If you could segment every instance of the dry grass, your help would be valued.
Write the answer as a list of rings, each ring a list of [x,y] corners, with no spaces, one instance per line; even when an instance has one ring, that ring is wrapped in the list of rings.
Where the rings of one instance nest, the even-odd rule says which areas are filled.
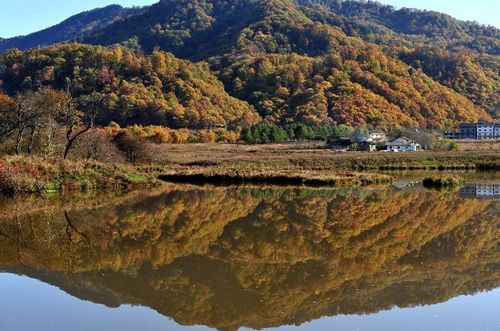
[[[481,141],[475,140],[458,140],[456,141],[459,151],[475,151],[473,152],[482,151],[495,151],[500,154],[500,140],[479,140]]]
[[[160,153],[159,162],[167,168],[173,168],[181,166],[221,166],[228,169],[270,169],[293,170],[301,169],[318,170],[329,170],[333,169],[348,170],[377,170],[400,169],[474,169],[484,167],[496,169],[500,169],[500,151],[490,151],[470,152],[454,151],[399,153],[389,153],[375,152],[371,153],[359,152],[338,153],[324,148],[324,143],[292,143],[288,144],[255,145],[219,144],[162,145],[163,149]]]
[[[304,185],[362,185],[388,182],[390,176],[366,173],[366,171],[388,170],[481,169],[500,169],[500,152],[493,151],[464,152],[460,151],[401,153],[366,153],[360,152],[338,153],[325,149],[323,143],[293,143],[289,144],[256,145],[220,144],[158,145],[153,165],[134,167],[127,165],[116,165],[96,162],[68,161],[38,157],[7,157],[0,160],[0,192],[13,194],[23,192],[60,191],[119,190],[152,186],[155,181],[154,177],[162,174],[185,179],[189,177],[210,182],[250,182],[293,183]]]
[[[49,191],[89,191],[100,190],[131,189],[139,187],[145,187],[153,185],[155,181],[153,177],[140,173],[131,166],[121,165],[115,165],[93,162],[86,162],[64,161],[57,159],[21,156],[10,156],[0,160],[0,192],[13,195],[23,193],[29,193]]]

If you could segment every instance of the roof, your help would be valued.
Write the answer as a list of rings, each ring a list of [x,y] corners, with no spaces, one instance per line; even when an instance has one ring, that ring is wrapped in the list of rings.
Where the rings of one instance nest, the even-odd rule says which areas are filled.
[[[404,137],[400,137],[386,144],[389,146],[404,146],[415,145],[419,145],[419,144],[412,140],[408,138]]]

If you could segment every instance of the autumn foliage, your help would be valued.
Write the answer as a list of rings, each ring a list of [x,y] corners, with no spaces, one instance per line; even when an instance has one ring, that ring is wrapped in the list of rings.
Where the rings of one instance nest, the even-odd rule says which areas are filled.
[[[261,121],[282,126],[292,123],[358,127],[363,126],[386,130],[398,127],[411,127],[451,129],[461,122],[490,120],[498,111],[498,29],[462,22],[438,13],[396,9],[371,2],[324,0],[238,0],[224,1],[202,0],[164,0],[135,15],[121,19],[86,37],[82,41],[109,47],[75,44],[64,44],[22,52],[15,50],[6,51],[0,59],[0,88],[9,96],[47,86],[68,91],[77,99],[96,91],[105,95],[104,110],[98,121],[103,126],[113,120],[123,127],[134,125],[155,125],[178,129],[212,130],[226,128],[234,132]],[[204,134],[200,140],[214,140]]]

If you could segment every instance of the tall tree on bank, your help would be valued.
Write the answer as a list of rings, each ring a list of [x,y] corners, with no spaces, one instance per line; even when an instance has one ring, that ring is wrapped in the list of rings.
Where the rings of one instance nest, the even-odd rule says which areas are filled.
[[[63,156],[66,160],[70,151],[75,142],[81,136],[93,128],[101,106],[104,96],[99,93],[95,92],[80,99],[80,104],[86,108],[85,112],[77,109],[74,101],[69,94],[62,95],[61,103],[62,107],[61,107],[56,119],[61,126],[65,128],[66,143]]]

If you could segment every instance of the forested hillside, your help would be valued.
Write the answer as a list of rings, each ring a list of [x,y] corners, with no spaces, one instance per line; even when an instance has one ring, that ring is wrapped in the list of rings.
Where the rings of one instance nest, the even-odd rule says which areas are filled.
[[[463,22],[443,13],[405,8],[397,10],[391,6],[381,4],[375,1],[314,0],[295,0],[302,6],[317,9],[322,12],[337,15],[350,20],[342,22],[346,26],[351,22],[352,27],[359,27],[364,25],[364,29],[360,29],[361,34],[384,34],[383,27],[400,35],[412,36],[410,42],[425,41],[430,44],[446,48],[453,48],[457,46],[461,46],[494,55],[500,55],[500,30],[492,26],[481,25],[475,22]]]
[[[423,73],[470,100],[477,106],[493,115],[498,115],[500,100],[499,58],[500,46],[500,31],[496,28],[483,26],[476,23],[460,21],[442,13],[404,9],[399,10],[373,2],[323,0],[300,0],[296,1],[280,0],[267,1],[251,0],[218,1],[164,0],[145,13],[110,26],[87,40],[91,42],[110,44],[125,41],[130,38],[141,45],[146,52],[158,47],[170,51],[179,56],[195,60],[208,60],[216,70],[230,66],[245,57],[245,62],[251,62],[258,56],[266,56],[270,54],[297,54],[313,58],[306,62],[323,62],[323,58],[335,53],[343,60],[353,61],[355,65],[361,62],[394,62],[393,66],[400,66],[400,72]],[[362,94],[362,98],[369,106],[364,108],[349,102],[346,106],[351,109],[356,107],[364,116],[354,122],[360,124],[379,125],[377,122],[408,125],[408,121],[393,123],[391,118],[374,109],[385,107],[390,112],[394,104],[402,115],[392,109],[393,117],[413,117],[412,125],[429,126],[447,126],[445,118],[437,125],[440,120],[433,119],[425,123],[410,114],[413,110],[427,118],[427,107],[437,108],[437,117],[443,117],[440,106],[428,105],[430,96],[424,97],[419,106],[397,104],[378,89],[362,84],[368,91],[358,93],[361,87],[357,86],[349,95]],[[255,106],[265,118],[269,113],[261,103],[274,106],[274,99],[282,99],[286,103],[277,106],[280,113],[301,112],[298,107],[310,107],[306,101],[310,96],[301,96],[302,103],[295,105],[296,101],[274,95],[263,99],[261,94],[267,94],[266,89],[276,89],[274,82],[260,82],[258,90],[243,91],[258,96],[244,98]],[[475,113],[472,105],[447,101],[449,97],[442,97],[444,90],[436,85],[430,88],[441,90],[439,99],[444,99],[458,114],[465,109],[470,113]],[[416,82],[402,83],[403,94],[414,94],[410,92]],[[358,83],[357,78],[349,75],[350,68],[341,68],[341,72],[353,83]],[[396,84],[378,75],[384,85],[390,89]],[[383,99],[376,104],[366,94],[370,92]],[[332,102],[324,102],[319,106],[335,112]],[[335,122],[342,123],[341,113],[329,116]],[[300,72],[307,82],[314,84],[307,72]],[[323,96],[314,92],[315,106]],[[415,87],[419,94],[426,93],[420,84]],[[352,48],[358,53],[362,52],[364,57],[352,56]],[[382,73],[394,74],[384,67],[377,69]],[[233,90],[228,80],[223,77],[227,89]],[[291,118],[280,118],[280,114],[273,114],[283,122]],[[365,118],[376,116],[375,122]],[[365,43],[376,43],[378,47]]]
[[[328,0],[298,0],[304,11],[311,19],[340,27],[346,34],[359,37],[366,41],[380,45],[386,53],[401,59],[411,66],[424,72],[442,84],[452,88],[492,114],[499,116],[500,106],[500,81],[499,77],[500,63],[500,30],[492,26],[486,26],[473,22],[463,22],[441,13],[404,8],[397,10],[392,7],[375,2]]]
[[[124,126],[133,124],[152,125],[162,125],[174,128],[191,128],[234,127],[252,124],[258,120],[258,116],[246,102],[233,98],[226,93],[223,86],[208,70],[205,66],[178,59],[170,54],[157,51],[149,56],[139,55],[127,48],[119,46],[109,48],[78,44],[63,44],[40,49],[34,49],[24,52],[13,50],[4,53],[0,60],[2,88],[9,95],[50,87],[57,90],[66,90],[77,100],[82,101],[87,96],[98,93],[102,100],[98,122],[104,125],[112,121]],[[82,108],[86,111],[84,102],[78,102]]]
[[[142,107],[133,102],[125,106],[112,106],[114,116],[106,117],[124,124],[157,124],[178,127],[203,128],[229,125],[235,127],[261,119],[279,125],[298,122],[315,125],[331,125],[364,126],[388,130],[399,126],[449,129],[464,121],[491,120],[491,116],[498,116],[500,101],[500,33],[498,29],[469,22],[463,22],[441,13],[403,9],[399,10],[373,2],[324,0],[163,0],[135,14],[117,21],[82,37],[82,42],[111,46],[121,44],[132,51],[124,51],[134,58],[143,58],[154,63],[159,50],[169,52],[180,58],[202,63],[197,65],[184,63],[190,68],[200,68],[208,76],[210,71],[215,75],[202,80],[217,87],[202,87],[213,91],[205,101],[205,105],[217,105],[217,111],[206,112],[198,97],[175,90],[175,103],[170,96],[172,80],[166,84],[158,70],[167,70],[146,64],[133,74],[123,75],[120,68],[112,68],[112,72],[128,83],[140,82],[139,86],[150,91],[155,85],[148,73],[155,72],[168,103],[156,102],[154,107]],[[79,77],[111,66],[82,59],[82,65],[74,62],[71,55],[62,55],[69,65],[78,67],[78,72],[68,71],[59,72],[54,82],[35,72],[50,71],[54,65],[34,53],[68,53],[68,47],[62,47],[5,56],[0,61],[0,78],[5,92],[12,96],[21,91],[47,85],[64,89],[66,78],[77,81],[75,95],[83,93],[78,85],[84,85],[83,90],[92,88],[93,80]],[[118,95],[137,94],[123,89],[116,93],[116,84],[111,84],[113,92]],[[197,111],[176,110],[168,101]],[[167,114],[167,120],[158,120],[156,113]],[[98,84],[98,90],[110,90]],[[30,67],[23,60],[30,57]],[[258,119],[251,107],[259,114]]]

